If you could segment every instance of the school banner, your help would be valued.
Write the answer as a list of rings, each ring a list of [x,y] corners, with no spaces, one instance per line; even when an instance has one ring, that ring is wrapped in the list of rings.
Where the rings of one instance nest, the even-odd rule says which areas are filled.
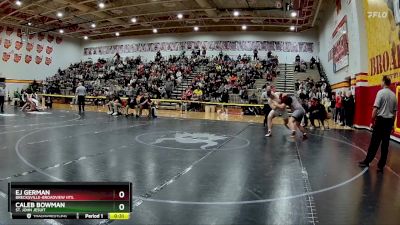
[[[197,48],[206,48],[207,50],[237,51],[253,51],[255,48],[263,51],[284,52],[301,52],[314,53],[314,43],[310,42],[272,41],[184,41],[182,42],[167,42],[145,43],[137,43],[121,45],[114,45],[94,47],[84,48],[84,55],[103,55],[119,53],[149,52],[154,52],[159,50],[164,51],[176,51],[189,50]]]
[[[392,81],[391,89],[399,96],[397,87],[400,83],[400,6],[398,0],[363,0],[364,5],[364,17],[366,25],[368,56],[368,73],[356,76],[356,102],[356,124],[363,125],[369,125],[370,121],[373,103],[377,92],[380,90],[381,81],[384,76],[389,76]],[[395,126],[395,136],[400,137],[400,119],[398,114]]]
[[[333,65],[334,71],[335,73],[349,65],[349,51],[348,44],[347,23],[347,16],[345,16],[339,23],[335,29],[332,35],[333,45],[332,51],[333,57]]]

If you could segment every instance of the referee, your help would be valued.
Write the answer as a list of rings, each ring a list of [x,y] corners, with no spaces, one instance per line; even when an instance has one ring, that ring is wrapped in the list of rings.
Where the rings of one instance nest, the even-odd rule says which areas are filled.
[[[83,83],[79,83],[77,88],[76,89],[76,94],[79,108],[79,112],[80,114],[82,110],[84,113],[85,109],[84,108],[85,104],[86,88],[81,84]]]
[[[367,155],[365,159],[359,163],[359,167],[368,167],[373,160],[376,154],[380,144],[381,144],[381,155],[380,159],[378,163],[378,172],[383,172],[387,159],[389,143],[390,139],[390,135],[393,129],[394,123],[396,116],[397,106],[397,102],[395,94],[390,90],[391,81],[388,77],[384,76],[382,82],[382,88],[377,94],[373,108],[371,127],[373,131]]]
[[[5,95],[6,95],[5,90],[5,84],[0,82],[0,113],[4,113],[4,109]]]
[[[264,90],[264,91],[261,95],[261,101],[262,101],[264,105],[263,110],[265,116],[264,119],[264,127],[268,127],[268,116],[270,112],[272,109],[268,103],[268,99],[270,98],[271,92],[271,87],[266,84],[266,85],[263,86]]]

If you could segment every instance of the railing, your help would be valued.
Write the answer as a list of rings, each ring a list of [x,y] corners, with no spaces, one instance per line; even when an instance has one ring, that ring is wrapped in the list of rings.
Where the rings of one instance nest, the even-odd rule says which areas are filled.
[[[208,105],[230,106],[247,107],[262,107],[265,105],[261,104],[257,104],[237,103],[231,103],[211,102],[198,101],[190,100],[186,100],[166,99],[153,99],[151,100],[159,103],[164,102],[177,103],[182,105],[184,103],[194,103]],[[39,96],[44,97],[48,97],[65,99],[71,100],[77,97],[73,95],[68,95],[48,94],[38,94]],[[87,96],[84,98],[88,99],[97,100],[105,100],[109,99],[105,96]],[[125,97],[121,97],[121,100],[126,100],[129,98]],[[43,105],[44,103],[43,99],[42,97]]]
[[[327,90],[332,90],[331,87],[329,80],[327,76],[321,63],[317,62],[316,64],[318,69],[318,71],[321,77],[323,77],[325,79],[327,86]]]
[[[287,84],[286,86],[287,78],[287,65],[285,62],[285,67],[284,82],[284,91],[286,94],[286,90]]]

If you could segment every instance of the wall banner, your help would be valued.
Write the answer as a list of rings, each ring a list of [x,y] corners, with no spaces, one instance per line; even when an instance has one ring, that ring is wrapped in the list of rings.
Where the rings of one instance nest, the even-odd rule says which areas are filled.
[[[105,46],[84,48],[84,55],[103,55],[119,53],[152,52],[160,50],[163,51],[186,51],[197,48],[205,48],[211,51],[252,51],[255,49],[262,51],[285,52],[303,52],[314,53],[314,46],[312,42],[301,42],[267,41],[184,41],[182,42],[168,42],[146,43],[139,43],[120,45]]]
[[[379,85],[383,76],[386,75],[391,77],[393,81],[399,82],[400,80],[400,22],[400,14],[399,1],[395,0],[376,0],[372,3],[368,4],[369,0],[364,0],[365,8],[366,27],[368,38],[368,53],[369,81],[370,85]]]
[[[337,26],[332,35],[333,45],[333,68],[335,73],[349,65],[349,55],[347,25],[347,16],[345,16]]]
[[[400,75],[400,5],[398,0],[363,0],[364,8],[364,18],[366,22],[367,43],[368,51],[368,74],[357,77],[356,98],[356,124],[361,125],[369,125],[370,121],[373,103],[377,93],[380,89],[381,81],[384,75],[390,77],[392,81],[391,89],[400,97],[399,93]],[[395,136],[400,137],[400,113],[397,114],[395,128]]]

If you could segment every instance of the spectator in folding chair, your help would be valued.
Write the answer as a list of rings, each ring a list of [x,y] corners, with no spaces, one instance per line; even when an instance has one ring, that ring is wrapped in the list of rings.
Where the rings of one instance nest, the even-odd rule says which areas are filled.
[[[52,105],[53,101],[52,102],[52,97],[48,96],[49,97],[45,97],[45,104],[46,108],[51,109],[52,109]]]
[[[139,101],[139,118],[142,115],[143,109],[147,109],[148,111],[148,117],[151,117],[151,114],[150,109],[152,101],[151,100],[150,96],[147,93],[141,97]]]
[[[21,101],[22,101],[21,99],[21,95],[18,91],[17,89],[16,91],[14,91],[12,103],[14,106],[14,107],[18,107],[19,106]]]
[[[152,118],[157,118],[157,107],[158,103],[156,101],[152,101],[149,96],[149,99],[151,103],[151,112],[150,114],[152,115],[148,116]]]
[[[139,113],[138,115],[138,104],[136,98],[136,96],[132,96],[134,97],[128,97],[126,109],[125,115],[126,115],[127,118],[130,115],[138,117]],[[130,114],[129,115],[129,111],[130,109],[134,110],[134,113]]]
[[[311,100],[311,105],[309,109],[309,117],[311,125],[310,129],[314,129],[316,128],[315,124],[315,120],[317,120],[319,122],[319,126],[321,129],[322,130],[329,129],[329,123],[327,127],[325,127],[325,121],[327,118],[327,112],[325,108],[320,102],[317,98],[315,98]]]
[[[122,108],[122,102],[119,96],[118,95],[114,95],[113,99],[107,104],[109,110],[108,113],[110,115],[117,116],[120,112],[120,108]]]

